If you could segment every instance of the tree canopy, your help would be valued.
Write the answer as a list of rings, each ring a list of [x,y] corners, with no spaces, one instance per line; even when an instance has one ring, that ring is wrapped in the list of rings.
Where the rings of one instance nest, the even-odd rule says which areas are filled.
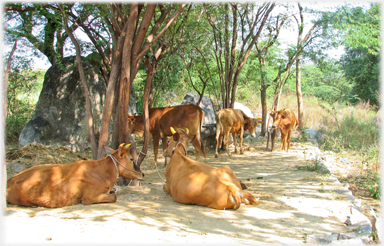
[[[200,95],[209,95],[217,105],[222,101],[224,107],[233,107],[234,102],[245,93],[259,95],[263,116],[271,109],[267,101],[274,105],[273,98],[284,89],[295,91],[300,89],[290,86],[301,77],[302,94],[313,94],[326,100],[353,103],[363,100],[378,106],[379,68],[381,46],[380,37],[380,5],[376,3],[368,7],[343,5],[332,10],[311,8],[289,3],[195,3],[191,4],[159,3],[138,4],[130,3],[86,3],[76,2],[63,4],[63,8],[56,2],[42,3],[5,3],[4,8],[5,43],[12,46],[16,39],[32,48],[36,53],[46,57],[52,65],[62,58],[76,53],[68,32],[74,33],[80,47],[81,56],[99,67],[107,83],[107,92],[100,135],[98,139],[98,157],[102,156],[102,148],[108,141],[110,123],[113,118],[114,130],[113,148],[120,143],[130,141],[126,126],[129,99],[132,93],[136,93],[139,107],[144,112],[148,106],[164,106],[163,94],[181,88],[193,91]],[[338,46],[345,46],[345,52],[340,59],[331,59],[325,51]],[[287,45],[282,41],[287,32],[294,42]],[[148,89],[148,104],[143,104],[144,88]],[[302,74],[296,73],[301,66],[292,66],[301,60]],[[151,64],[143,61],[151,62],[154,70],[149,72]],[[145,87],[145,83],[151,83],[151,87]],[[149,81],[150,72],[154,75]]]

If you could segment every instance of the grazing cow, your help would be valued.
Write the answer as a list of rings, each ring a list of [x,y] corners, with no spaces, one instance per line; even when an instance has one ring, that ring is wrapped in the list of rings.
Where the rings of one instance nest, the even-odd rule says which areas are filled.
[[[242,202],[246,204],[257,205],[261,202],[250,193],[242,190],[241,184],[230,167],[215,168],[207,164],[192,160],[187,157],[187,144],[194,139],[188,137],[188,129],[184,130],[178,128],[176,132],[172,127],[173,134],[169,139],[169,145],[163,155],[171,157],[166,169],[165,175],[167,183],[163,186],[163,190],[170,194],[175,201],[184,204],[193,204],[218,209],[238,209]]]
[[[11,204],[25,206],[40,206],[53,208],[73,205],[81,202],[85,205],[97,203],[109,203],[117,201],[116,195],[110,192],[115,183],[120,175],[128,179],[142,179],[145,175],[140,171],[134,170],[134,165],[131,159],[128,149],[130,145],[121,144],[117,150],[113,150],[107,147],[105,147],[108,156],[100,160],[82,160],[68,164],[53,164],[37,165],[27,169],[24,169],[7,181],[6,199]]]
[[[149,108],[149,130],[152,138],[153,138],[155,161],[157,163],[157,159],[159,143],[160,138],[162,138],[163,152],[167,147],[167,137],[172,135],[170,130],[170,126],[181,128],[189,128],[189,136],[197,136],[192,143],[196,151],[196,159],[199,160],[201,150],[203,154],[206,159],[206,153],[202,139],[201,132],[204,117],[204,113],[199,106],[192,104],[187,104],[185,105],[180,105],[171,107],[155,108]],[[142,137],[144,133],[144,117],[142,116],[128,116],[128,126],[132,134],[134,133]]]
[[[272,143],[271,152],[273,149],[274,139],[275,133],[277,129],[280,129],[281,135],[281,150],[289,151],[290,145],[291,133],[292,129],[296,129],[298,125],[298,121],[296,116],[291,109],[283,109],[279,111],[272,111],[270,115],[271,116],[273,120],[272,131]],[[267,142],[267,151],[268,149],[268,140]],[[268,135],[268,139],[269,141],[269,137]]]
[[[219,157],[218,156],[218,149],[221,145],[224,137],[224,144],[228,152],[228,155],[231,156],[230,150],[228,148],[228,142],[229,134],[232,133],[235,149],[235,153],[238,153],[236,143],[236,134],[240,134],[240,153],[243,154],[242,143],[243,145],[243,137],[244,131],[248,130],[251,136],[254,137],[256,129],[258,123],[262,123],[260,118],[254,119],[247,116],[242,110],[238,109],[225,108],[220,110],[216,115],[216,147],[215,158]]]

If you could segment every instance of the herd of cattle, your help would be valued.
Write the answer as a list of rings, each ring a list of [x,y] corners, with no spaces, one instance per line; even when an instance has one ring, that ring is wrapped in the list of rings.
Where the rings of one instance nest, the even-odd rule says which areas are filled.
[[[184,204],[194,204],[219,209],[238,209],[241,203],[258,205],[259,201],[250,193],[243,190],[239,181],[230,167],[215,168],[199,161],[201,150],[206,159],[206,154],[201,134],[204,114],[200,107],[192,104],[171,107],[151,108],[149,112],[149,131],[154,144],[155,161],[157,161],[159,142],[161,137],[166,165],[164,191],[170,194],[175,201]],[[99,160],[83,160],[67,164],[50,164],[36,165],[28,169],[24,169],[7,181],[6,197],[10,204],[25,206],[62,207],[73,205],[81,202],[85,205],[97,203],[116,202],[116,196],[111,190],[119,176],[129,179],[143,179],[144,175],[140,170],[136,170],[129,149],[131,145],[121,144],[116,151],[105,146],[107,156]],[[236,134],[240,135],[240,153],[243,153],[242,147],[244,131],[248,131],[252,137],[255,133],[257,124],[262,123],[260,118],[254,119],[247,116],[239,109],[221,109],[216,115],[216,148],[215,157],[218,157],[218,150],[223,142],[230,156],[228,145],[229,134],[232,133],[236,153],[237,153]],[[290,109],[283,109],[279,111],[271,111],[270,116],[273,121],[271,135],[268,131],[267,151],[270,134],[273,151],[274,138],[277,130],[281,131],[281,150],[289,151],[291,131],[299,124],[295,115]],[[132,133],[143,136],[144,130],[144,123],[143,116],[129,116],[128,127]],[[187,143],[192,143],[196,151],[196,161],[187,157]],[[166,157],[170,158],[168,163]]]

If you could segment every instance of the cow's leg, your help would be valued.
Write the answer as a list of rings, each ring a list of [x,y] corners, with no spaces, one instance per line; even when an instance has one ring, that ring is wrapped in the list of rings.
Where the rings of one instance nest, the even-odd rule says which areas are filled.
[[[281,146],[281,150],[285,150],[286,146],[286,142],[287,136],[285,132],[283,134],[283,131],[281,131],[281,142],[282,140]]]
[[[273,151],[275,139],[277,130],[275,129],[273,129],[271,135],[271,153]]]
[[[201,142],[199,137],[198,139],[197,135],[192,142],[193,147],[194,146],[196,154],[196,160],[199,161],[201,150]]]
[[[164,154],[164,152],[167,148],[167,136],[165,136],[162,138],[162,142],[163,152]],[[168,165],[167,164],[167,158],[165,155],[165,159],[164,166]]]
[[[224,138],[224,144],[227,150],[228,154],[228,156],[231,156],[230,150],[228,145],[229,141],[229,130],[223,130],[225,131]]]
[[[240,131],[240,154],[243,154],[243,142],[244,128],[242,127]]]
[[[290,148],[290,143],[291,135],[291,131],[288,131],[287,138],[287,146],[286,150],[287,152]]]
[[[158,150],[160,137],[158,136],[153,136],[154,152],[155,161],[157,164],[157,160]]]
[[[95,204],[98,203],[111,203],[116,202],[117,198],[115,194],[113,193],[109,193],[107,194],[103,193],[96,196],[89,196],[91,197],[86,196],[82,198],[82,203],[85,205]]]
[[[220,134],[220,128],[221,127],[217,126],[216,133],[216,147],[215,154],[215,158],[218,158],[218,150],[219,146],[221,147],[222,142],[222,138]]]
[[[232,133],[233,141],[235,149],[235,153],[238,154],[237,143],[236,134],[234,133]]]

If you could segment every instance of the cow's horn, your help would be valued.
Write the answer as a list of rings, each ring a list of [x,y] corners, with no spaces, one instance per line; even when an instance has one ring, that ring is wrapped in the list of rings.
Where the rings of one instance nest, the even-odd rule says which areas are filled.
[[[170,127],[170,129],[173,135],[174,134],[176,133],[176,132],[174,128],[172,127]]]
[[[185,128],[186,133],[188,136],[189,133],[189,129],[187,128]]]
[[[125,143],[122,143],[118,146],[121,147],[125,145]]]
[[[128,149],[131,145],[131,143],[130,143],[126,145],[125,148],[126,149]]]

